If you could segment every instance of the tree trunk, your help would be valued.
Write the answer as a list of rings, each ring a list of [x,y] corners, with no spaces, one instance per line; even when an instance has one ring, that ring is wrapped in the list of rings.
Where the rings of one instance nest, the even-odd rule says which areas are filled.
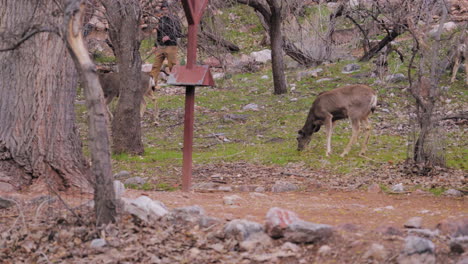
[[[82,152],[82,148],[75,123],[74,99],[76,94],[77,76],[70,57],[64,44],[56,34],[40,33],[32,36],[21,45],[10,51],[0,52],[0,181],[8,183],[18,190],[32,185],[34,190],[42,189],[49,186],[62,190],[75,187],[90,191],[90,171]],[[33,3],[26,0],[0,0],[0,24],[2,30],[0,38],[0,49],[7,48],[39,25],[43,25],[47,20],[47,25],[57,25],[63,23],[63,17],[51,15],[58,8],[52,0]]]
[[[75,66],[79,73],[85,94],[89,117],[89,133],[92,163],[92,170],[95,177],[94,188],[94,193],[96,224],[98,226],[116,221],[116,199],[114,190],[109,143],[107,111],[101,86],[96,72],[96,68],[90,57],[84,43],[82,34],[83,30],[82,19],[85,7],[83,0],[69,1],[65,9],[65,21],[62,34],[75,64]]]
[[[286,80],[284,73],[283,47],[283,42],[281,28],[282,19],[281,12],[281,8],[277,0],[268,0],[267,2],[269,3],[271,11],[270,29],[270,33],[272,56],[272,67],[274,83],[274,94],[283,94],[287,93]]]
[[[123,0],[118,2],[111,0],[106,0],[102,2],[106,9],[106,14],[109,24],[109,36],[113,46],[114,46],[117,63],[121,77],[120,95],[116,110],[112,124],[113,146],[112,148],[114,153],[119,153],[142,154],[144,150],[142,139],[141,128],[140,106],[143,94],[141,83],[141,58],[139,52],[140,45],[139,24],[141,13],[138,0]]]

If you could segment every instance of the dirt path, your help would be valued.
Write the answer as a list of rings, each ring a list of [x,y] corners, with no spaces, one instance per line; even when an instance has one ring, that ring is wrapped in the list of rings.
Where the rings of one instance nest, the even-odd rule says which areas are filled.
[[[437,223],[445,219],[468,217],[468,203],[465,198],[436,197],[431,195],[405,194],[397,195],[377,194],[360,191],[350,191],[318,190],[310,192],[266,193],[261,195],[246,192],[234,193],[199,193],[193,192],[189,193],[177,192],[157,192],[133,190],[127,190],[125,196],[135,198],[143,194],[162,202],[168,207],[173,208],[194,205],[198,205],[204,208],[210,216],[228,220],[242,218],[263,223],[268,210],[273,207],[279,207],[296,212],[302,219],[311,222],[335,225],[352,224],[366,230],[374,229],[384,225],[400,227],[411,217],[418,216],[423,217],[423,228],[433,229]],[[224,205],[222,197],[236,194],[240,197],[236,205]]]

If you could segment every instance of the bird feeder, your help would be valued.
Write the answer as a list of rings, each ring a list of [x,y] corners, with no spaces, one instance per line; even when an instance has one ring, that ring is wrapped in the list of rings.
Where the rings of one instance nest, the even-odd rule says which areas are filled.
[[[214,81],[208,65],[196,65],[197,37],[198,26],[200,22],[203,13],[208,3],[208,0],[181,0],[188,23],[187,61],[186,65],[176,65],[172,70],[167,83],[176,86],[184,86],[186,90],[185,99],[184,135],[183,156],[182,181],[182,190],[186,192],[190,190],[192,181],[192,160],[193,138],[194,110],[195,86],[214,86]]]

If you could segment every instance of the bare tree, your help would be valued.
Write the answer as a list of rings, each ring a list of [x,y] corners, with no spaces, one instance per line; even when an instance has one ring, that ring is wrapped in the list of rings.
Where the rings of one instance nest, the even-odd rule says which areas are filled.
[[[408,19],[410,31],[413,37],[413,55],[410,62],[408,73],[410,80],[410,87],[409,91],[416,102],[416,120],[419,127],[419,134],[414,145],[413,159],[416,163],[425,167],[436,165],[444,165],[445,160],[440,141],[444,136],[439,133],[434,137],[434,125],[436,121],[434,115],[440,95],[441,91],[439,84],[442,75],[445,71],[448,63],[446,59],[447,53],[443,47],[450,46],[450,39],[445,39],[441,37],[445,23],[448,17],[447,3],[443,0],[436,0],[430,3],[427,1],[415,1],[415,7],[412,19]],[[433,18],[441,14],[435,34],[428,34],[430,27],[435,22]],[[418,63],[417,81],[413,82],[411,76],[411,70],[413,63]],[[424,23],[417,23],[422,20]]]
[[[144,151],[141,129],[140,104],[143,96],[143,92],[141,88],[141,59],[139,51],[141,41],[139,28],[141,16],[141,10],[139,0],[122,0],[118,1],[108,0],[101,1],[106,10],[106,17],[109,24],[109,36],[116,56],[119,73],[122,78],[120,95],[113,121],[112,120],[113,143],[112,148],[114,153],[119,153],[142,154]]]
[[[282,94],[287,93],[287,88],[286,79],[284,73],[283,45],[282,26],[282,22],[288,3],[287,1],[275,0],[237,0],[238,3],[245,4],[253,8],[263,17],[267,24],[266,28],[269,33],[272,56],[272,67],[274,83],[274,94]]]
[[[82,152],[81,145],[75,122],[74,102],[77,82],[76,72],[66,46],[59,38],[57,25],[64,24],[63,16],[52,16],[53,11],[59,8],[53,1],[38,1],[33,4],[25,0],[14,1],[2,0],[0,4],[0,25],[2,25],[0,35],[0,81],[0,173],[4,179],[18,190],[31,186],[36,189],[49,185],[62,191],[71,188],[90,189],[91,172]]]
[[[99,226],[116,221],[116,199],[114,190],[109,144],[107,111],[107,107],[104,102],[104,98],[100,82],[96,72],[96,68],[90,57],[84,43],[82,34],[83,30],[83,18],[85,5],[83,0],[66,0],[65,11],[65,23],[61,30],[61,34],[71,54],[76,68],[80,76],[81,82],[84,88],[87,106],[89,110],[89,131],[91,143],[92,169],[94,176],[94,195],[96,223]]]
[[[63,190],[77,188],[86,191],[90,190],[91,183],[95,181],[96,217],[98,226],[115,220],[115,201],[112,180],[106,118],[102,91],[97,80],[94,66],[83,43],[81,35],[82,30],[81,16],[84,5],[81,0],[45,1],[38,1],[32,6],[29,1],[4,1],[0,2],[0,11],[6,15],[0,18],[0,24],[7,25],[0,34],[1,43],[0,50],[0,78],[0,100],[2,108],[0,112],[0,173],[14,176],[9,182],[19,188],[34,184],[36,188],[45,182],[48,188]],[[92,171],[84,158],[75,123],[74,103],[77,80],[76,68],[82,78],[90,114],[89,118],[91,146]],[[74,62],[76,67],[69,67]]]

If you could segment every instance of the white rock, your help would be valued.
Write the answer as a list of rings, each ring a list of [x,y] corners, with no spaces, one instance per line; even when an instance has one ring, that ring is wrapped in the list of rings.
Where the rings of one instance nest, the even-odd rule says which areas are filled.
[[[267,49],[264,50],[256,52],[252,52],[250,55],[256,62],[265,63],[271,60],[271,50]]]
[[[156,220],[169,213],[169,212],[165,205],[158,201],[154,201],[150,198],[146,196],[141,196],[136,199],[132,200],[133,199],[121,198],[124,203],[124,211],[131,214],[136,216],[142,220],[147,221],[151,219],[155,219]]]

